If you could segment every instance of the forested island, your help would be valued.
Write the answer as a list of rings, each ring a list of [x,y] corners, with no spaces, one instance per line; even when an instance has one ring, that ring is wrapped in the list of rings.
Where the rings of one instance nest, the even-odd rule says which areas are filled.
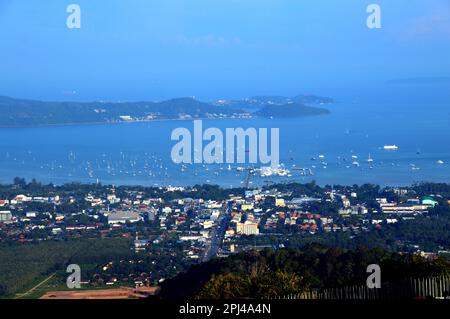
[[[89,102],[53,102],[19,99],[0,96],[0,111],[2,115],[0,119],[0,127],[19,127],[49,125],[56,125],[102,123],[113,123],[147,121],[157,120],[194,119],[244,118],[259,117],[298,117],[325,114],[330,112],[316,105],[333,103],[333,99],[306,95],[302,95],[294,98],[272,97],[257,97],[238,100],[221,100],[210,102],[204,102],[191,98],[178,98],[156,102],[107,102],[103,101]]]

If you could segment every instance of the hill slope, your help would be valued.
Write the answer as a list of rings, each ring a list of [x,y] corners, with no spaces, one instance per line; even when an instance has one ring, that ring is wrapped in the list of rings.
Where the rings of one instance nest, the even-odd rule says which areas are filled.
[[[259,97],[231,102],[226,101],[211,103],[206,103],[190,98],[180,98],[159,102],[50,102],[12,98],[0,96],[0,127],[13,127],[94,123],[107,123],[152,120],[210,118],[222,118],[257,117],[295,117],[324,114],[330,113],[325,109],[313,106],[306,106],[302,102],[310,102],[314,104],[328,103],[333,100],[311,96],[299,96],[294,98],[272,97]]]
[[[379,264],[383,273],[383,281],[394,283],[411,278],[446,275],[450,274],[450,263],[442,258],[430,261],[415,255],[403,255],[389,252],[379,249],[368,249],[362,248],[352,251],[312,244],[299,249],[288,249],[255,251],[243,253],[226,258],[214,259],[208,262],[193,266],[185,273],[180,274],[174,278],[163,282],[160,298],[197,298],[204,299],[241,298],[262,298],[279,296],[302,292],[309,289],[316,289],[358,285],[365,285],[367,277],[367,266],[371,264]]]
[[[48,102],[0,97],[0,113],[3,115],[0,118],[0,126],[6,127],[44,125],[81,123],[106,122],[117,122],[131,120],[168,119],[175,119],[187,116],[194,118],[203,118],[221,114],[225,116],[230,116],[244,113],[239,110],[231,110],[224,106],[213,105],[198,101],[191,98],[183,98],[173,99],[161,102],[124,102],[120,103],[108,102],[94,102],[90,103],[72,102]]]

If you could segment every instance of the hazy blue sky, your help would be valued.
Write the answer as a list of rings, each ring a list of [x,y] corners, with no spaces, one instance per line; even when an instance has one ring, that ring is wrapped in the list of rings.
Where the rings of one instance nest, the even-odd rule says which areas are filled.
[[[202,99],[258,95],[294,95],[298,93],[310,93],[334,95],[338,92],[356,92],[394,80],[418,82],[449,81],[450,73],[450,0],[338,0],[279,0],[69,0],[0,0],[0,95],[31,98],[67,100],[150,100],[184,96],[196,96]],[[382,9],[382,29],[372,31],[366,27],[366,6],[371,3],[380,4]],[[80,4],[82,11],[82,29],[72,31],[66,27],[66,6],[72,3]]]

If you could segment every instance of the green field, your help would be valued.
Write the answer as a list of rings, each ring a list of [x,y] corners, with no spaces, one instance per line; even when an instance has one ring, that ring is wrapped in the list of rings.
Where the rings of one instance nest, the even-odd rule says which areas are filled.
[[[78,264],[83,267],[93,267],[107,262],[115,258],[124,258],[131,257],[133,253],[130,249],[131,241],[125,238],[106,238],[104,239],[97,238],[93,239],[82,239],[66,241],[32,243],[8,245],[0,245],[0,298],[37,298],[47,291],[66,289],[64,282],[66,265],[70,264]]]

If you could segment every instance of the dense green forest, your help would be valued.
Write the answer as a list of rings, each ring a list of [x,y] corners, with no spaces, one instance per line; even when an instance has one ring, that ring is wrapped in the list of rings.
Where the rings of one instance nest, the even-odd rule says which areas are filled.
[[[298,249],[289,249],[254,251],[247,252],[221,259],[215,259],[203,264],[193,266],[187,272],[180,274],[174,278],[163,283],[160,297],[165,298],[262,298],[279,296],[307,291],[309,289],[315,289],[356,285],[364,285],[367,278],[367,266],[371,264],[378,264],[381,268],[383,281],[396,282],[406,279],[450,274],[450,264],[447,260],[440,258],[430,261],[416,255],[391,253],[381,249],[359,248],[355,250],[347,250],[315,244],[311,244]]]

